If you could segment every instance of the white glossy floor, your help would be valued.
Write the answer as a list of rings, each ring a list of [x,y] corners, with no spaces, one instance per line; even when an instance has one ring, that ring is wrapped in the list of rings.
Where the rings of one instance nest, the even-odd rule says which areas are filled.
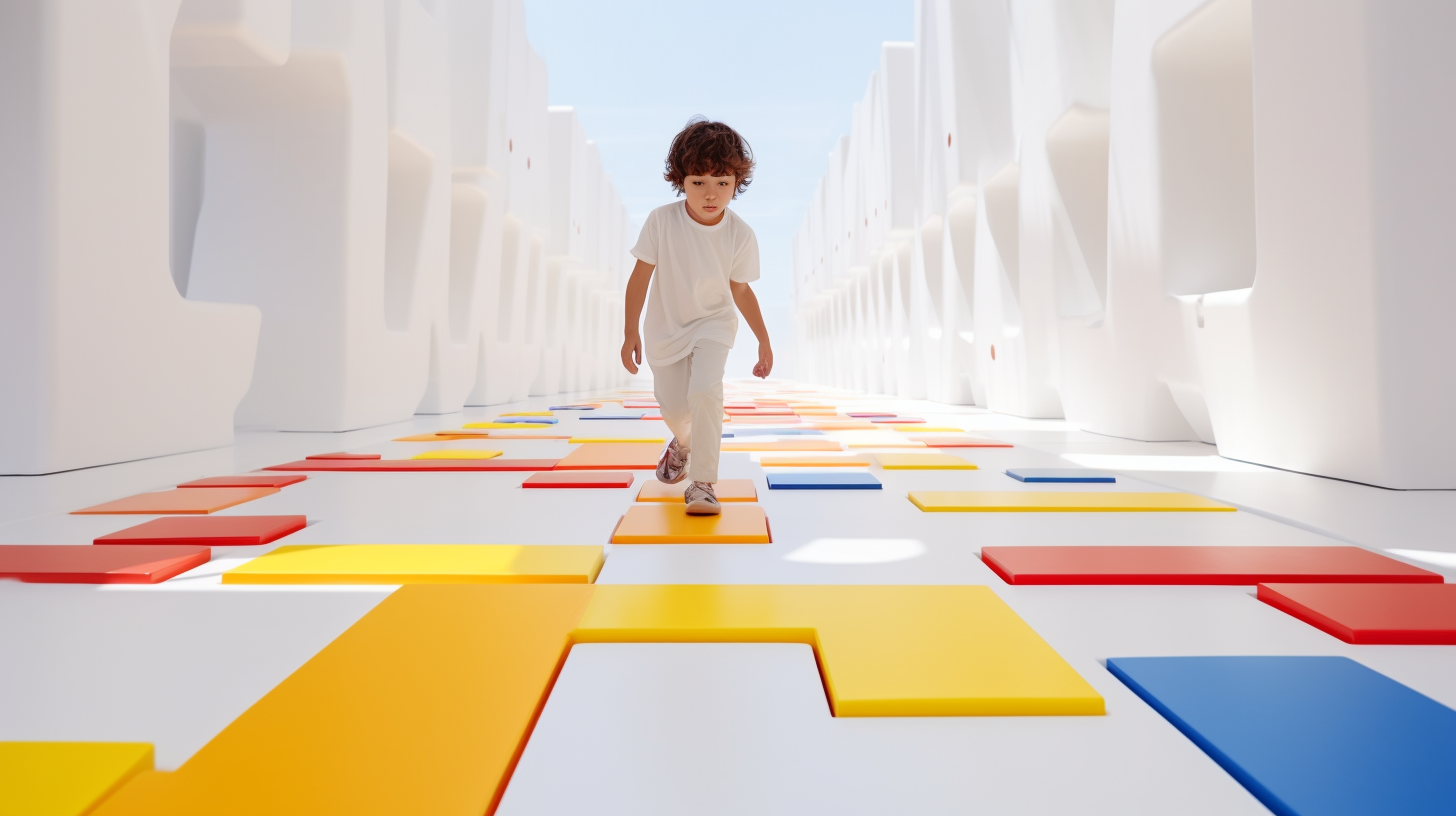
[[[722,478],[755,478],[774,533],[771,546],[609,546],[601,583],[954,583],[990,585],[1107,699],[1106,717],[830,718],[810,648],[783,644],[593,644],[574,648],[500,806],[500,814],[619,813],[625,814],[740,813],[1229,814],[1265,812],[1263,806],[1102,667],[1109,656],[1303,653],[1348,655],[1448,705],[1456,706],[1456,647],[1350,646],[1253,599],[1251,587],[1008,587],[976,557],[985,544],[1358,544],[1456,577],[1456,493],[1388,491],[1223,460],[1211,446],[1194,443],[1147,444],[1083,433],[1062,422],[1020,420],[970,408],[861,397],[853,405],[891,410],[1013,442],[1010,449],[959,449],[980,471],[879,471],[883,492],[768,491],[752,454],[724,453]],[[0,584],[0,740],[117,740],[153,742],[161,768],[175,768],[243,710],[376,604],[391,588],[223,587],[220,572],[269,548],[219,548],[211,564],[152,588]],[[604,543],[637,490],[520,491],[523,473],[311,473],[307,481],[223,513],[308,515],[311,524],[285,543]],[[433,447],[494,447],[513,457],[558,457],[570,448],[565,441],[402,443],[390,439],[561,403],[558,396],[341,434],[241,433],[229,448],[47,476],[0,478],[0,544],[83,543],[149,517],[66,515],[81,507],[201,477],[238,473],[324,451],[378,452],[399,459]],[[1067,466],[1069,462],[1118,471],[1120,490],[1180,489],[1236,504],[1237,513],[926,514],[905,499],[910,489],[1019,489],[1002,471],[1015,466]],[[593,436],[665,436],[661,422],[586,422],[561,411],[561,428]]]

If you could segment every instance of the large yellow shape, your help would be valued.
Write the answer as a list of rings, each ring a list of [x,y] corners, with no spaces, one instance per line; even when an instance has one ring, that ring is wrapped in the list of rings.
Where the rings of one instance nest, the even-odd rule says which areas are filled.
[[[493,811],[568,648],[568,638],[592,590],[592,586],[434,586],[403,586],[235,720],[175,772],[142,772],[98,808],[96,816],[400,816],[479,816]]]
[[[719,515],[688,515],[682,504],[645,502],[636,504],[628,508],[611,539],[613,544],[766,544],[771,543],[765,512],[759,504],[722,502]]]
[[[497,450],[473,449],[437,449],[414,455],[411,459],[491,459],[503,455],[503,451]]]
[[[153,745],[144,743],[66,742],[0,742],[0,813],[4,816],[81,816],[135,775],[153,768]]]
[[[1234,507],[1191,494],[1172,492],[1121,492],[1029,491],[911,491],[908,498],[920,509],[927,512],[1166,512],[1189,511],[1235,511]]]
[[[223,584],[408,584],[431,583],[592,583],[604,563],[603,546],[590,545],[285,545],[222,574]]]
[[[509,429],[522,430],[538,429],[549,427],[554,428],[555,426],[548,423],[512,423],[488,422],[467,423],[461,427],[468,429],[484,429],[505,430]]]
[[[1102,697],[986,586],[828,586],[598,585],[573,636],[575,642],[802,642],[814,646],[835,716],[1089,715],[1105,713]]]
[[[142,771],[93,811],[98,816],[289,816],[417,814],[469,816],[492,814],[572,642],[796,642],[814,647],[836,716],[1062,715],[1104,713],[1102,698],[988,588],[980,586],[885,586],[419,585],[401,587],[241,715],[175,772]]]
[[[971,470],[978,469],[976,465],[960,457],[943,453],[920,453],[888,454],[875,454],[875,458],[883,470],[929,469],[944,470],[946,469]]]

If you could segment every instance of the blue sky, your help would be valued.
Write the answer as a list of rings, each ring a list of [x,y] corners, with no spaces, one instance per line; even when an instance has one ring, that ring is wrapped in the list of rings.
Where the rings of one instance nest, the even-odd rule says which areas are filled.
[[[662,175],[663,158],[673,136],[695,113],[726,122],[740,131],[753,146],[758,164],[753,185],[732,207],[754,228],[760,242],[762,279],[754,288],[764,308],[776,355],[776,376],[793,376],[790,245],[837,138],[849,132],[852,105],[862,97],[878,64],[881,42],[913,40],[914,0],[740,0],[733,2],[694,0],[525,0],[527,34],[549,69],[549,104],[574,106],[588,136],[598,144],[607,171],[636,223],[651,209],[674,199]],[[756,343],[742,324],[727,376],[748,376],[756,356]]]

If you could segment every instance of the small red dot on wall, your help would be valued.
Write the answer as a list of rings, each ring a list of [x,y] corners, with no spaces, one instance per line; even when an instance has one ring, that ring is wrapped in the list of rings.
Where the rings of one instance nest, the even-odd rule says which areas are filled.
[[[513,140],[508,140],[508,152],[513,152]]]
[[[996,358],[996,353],[994,345],[990,345],[990,355],[993,362]]]
[[[529,170],[531,166],[531,161],[529,157],[527,157],[526,162],[526,168]]]
[[[951,147],[952,143],[952,136],[949,132],[947,135],[947,148]]]

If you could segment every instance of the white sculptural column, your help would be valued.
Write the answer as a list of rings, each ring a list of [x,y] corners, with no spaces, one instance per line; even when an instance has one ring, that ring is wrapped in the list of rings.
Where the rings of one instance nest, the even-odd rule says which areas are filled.
[[[257,308],[184,300],[170,272],[169,207],[169,45],[181,0],[119,3],[108,0],[17,0],[0,4],[0,201],[0,264],[5,280],[0,313],[0,474],[45,473],[226,445],[232,441],[234,412],[252,377],[260,320]],[[271,55],[249,50],[246,41],[286,53],[288,36],[264,16],[235,20],[233,50],[218,57],[265,64]]]

